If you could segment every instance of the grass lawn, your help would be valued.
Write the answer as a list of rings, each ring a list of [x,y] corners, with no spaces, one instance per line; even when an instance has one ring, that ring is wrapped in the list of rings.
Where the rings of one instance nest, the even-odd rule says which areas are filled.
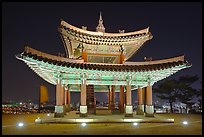
[[[2,134],[5,135],[94,135],[98,134],[103,135],[202,135],[202,115],[196,114],[156,114],[154,115],[166,118],[174,118],[175,122],[173,123],[139,123],[138,126],[135,126],[131,123],[103,123],[87,124],[87,126],[83,127],[79,124],[35,124],[34,121],[37,117],[43,118],[48,116],[45,114],[24,114],[18,115],[6,114],[2,114]],[[26,124],[22,127],[17,127],[16,124],[21,121]],[[183,125],[181,122],[185,120],[188,121],[188,125]]]

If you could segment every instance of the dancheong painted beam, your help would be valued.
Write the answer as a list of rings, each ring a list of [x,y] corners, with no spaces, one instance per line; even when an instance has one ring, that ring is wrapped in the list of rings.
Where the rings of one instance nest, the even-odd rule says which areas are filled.
[[[58,78],[60,77],[63,85],[72,84],[81,84],[81,80],[84,75],[87,80],[88,85],[127,85],[127,78],[131,79],[132,88],[138,87],[138,85],[145,87],[149,80],[152,86],[156,82],[165,78],[175,73],[180,70],[192,66],[188,62],[184,60],[184,56],[180,56],[172,58],[147,62],[125,62],[122,64],[115,64],[93,63],[88,63],[81,60],[69,59],[65,58],[44,53],[33,49],[29,47],[26,47],[24,52],[16,57],[22,60],[35,72],[41,77],[48,82],[55,85]]]

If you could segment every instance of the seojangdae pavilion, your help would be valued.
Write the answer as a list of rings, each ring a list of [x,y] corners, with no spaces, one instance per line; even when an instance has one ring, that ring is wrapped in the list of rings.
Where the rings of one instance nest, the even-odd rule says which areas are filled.
[[[79,109],[81,117],[85,117],[90,114],[96,114],[97,109],[95,95],[96,92],[106,92],[108,95],[108,106],[107,110],[111,114],[116,111],[120,113],[124,113],[124,116],[133,116],[132,96],[130,91],[137,89],[138,103],[136,115],[154,116],[154,108],[152,100],[152,86],[157,82],[168,77],[182,69],[192,66],[185,59],[183,55],[166,59],[156,60],[145,60],[141,62],[131,62],[127,60],[135,54],[144,43],[153,37],[149,29],[149,27],[138,31],[128,32],[124,32],[124,30],[120,30],[119,33],[107,33],[103,24],[102,16],[100,14],[98,26],[96,27],[96,31],[88,31],[86,26],[82,26],[82,29],[71,25],[63,20],[62,19],[58,30],[63,42],[66,54],[65,56],[58,56],[49,54],[39,51],[27,46],[21,54],[16,55],[16,58],[25,62],[35,73],[48,82],[56,86],[56,96],[55,117],[63,117],[70,109],[70,92],[80,92],[80,107]],[[119,92],[119,99],[118,108],[116,108],[115,97],[115,92]]]

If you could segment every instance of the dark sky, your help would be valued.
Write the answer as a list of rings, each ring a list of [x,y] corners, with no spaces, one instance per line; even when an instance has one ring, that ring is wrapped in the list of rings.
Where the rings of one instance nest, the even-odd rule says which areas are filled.
[[[127,32],[143,29],[149,26],[153,35],[153,39],[144,44],[142,48],[129,60],[134,61],[142,61],[145,56],[157,59],[167,58],[185,54],[186,59],[194,65],[191,68],[179,71],[179,72],[169,77],[169,79],[176,78],[182,75],[197,75],[200,77],[199,81],[202,81],[202,40],[201,36],[202,22],[202,3],[177,3],[155,3],[157,2],[135,3],[93,3],[89,2],[83,3],[31,3],[22,3],[2,3],[2,85],[2,97],[3,101],[10,100],[22,101],[27,99],[36,100],[38,99],[39,87],[40,84],[45,84],[48,88],[50,100],[55,100],[55,86],[48,83],[38,76],[23,62],[15,58],[15,55],[21,53],[24,49],[24,44],[28,44],[33,48],[48,53],[57,55],[57,52],[64,53],[64,47],[58,31],[57,30],[61,18],[73,25],[81,28],[82,25],[87,26],[89,30],[95,31],[99,17],[99,12],[102,12],[106,32],[118,32],[119,29],[123,29]],[[201,85],[200,82],[197,82],[194,86],[200,89]],[[133,93],[135,97],[137,93]]]

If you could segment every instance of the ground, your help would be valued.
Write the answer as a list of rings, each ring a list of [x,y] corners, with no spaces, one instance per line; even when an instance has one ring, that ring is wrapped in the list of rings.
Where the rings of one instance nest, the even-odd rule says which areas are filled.
[[[196,114],[154,114],[157,116],[167,118],[174,118],[175,123],[139,123],[138,126],[135,126],[131,123],[96,123],[88,124],[84,127],[79,124],[58,124],[54,123],[46,124],[35,124],[34,121],[37,117],[43,118],[48,117],[47,114],[24,114],[18,115],[6,114],[2,114],[2,134],[5,135],[98,135],[96,134],[105,135],[202,135],[202,115]],[[19,122],[24,122],[25,125],[22,127],[18,127],[17,124]],[[183,125],[182,122],[184,120],[188,121],[188,125]]]

